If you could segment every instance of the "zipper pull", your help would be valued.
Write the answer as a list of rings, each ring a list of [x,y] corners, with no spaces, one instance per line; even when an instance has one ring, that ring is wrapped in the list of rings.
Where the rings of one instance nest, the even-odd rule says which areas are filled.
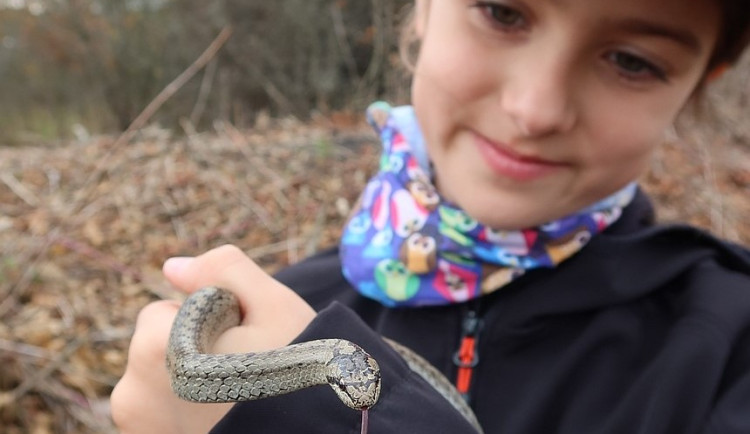
[[[479,364],[478,346],[479,334],[482,326],[482,322],[475,310],[469,310],[464,318],[462,322],[462,335],[459,348],[454,354],[453,358],[453,362],[457,367],[456,387],[459,392],[467,403],[470,403],[471,397],[470,392],[473,370]]]

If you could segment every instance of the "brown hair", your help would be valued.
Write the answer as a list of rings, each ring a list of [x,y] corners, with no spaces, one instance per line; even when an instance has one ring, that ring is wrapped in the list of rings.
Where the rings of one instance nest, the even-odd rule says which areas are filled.
[[[720,0],[723,6],[722,23],[722,30],[706,71],[707,76],[717,68],[735,63],[750,43],[750,5],[747,0]],[[400,52],[402,60],[407,69],[413,71],[419,48],[419,39],[416,34],[414,6],[412,6],[404,15],[400,40]]]
[[[734,64],[739,58],[750,42],[750,5],[747,0],[721,0],[723,7],[723,15],[722,30],[707,69],[710,71],[723,64]]]

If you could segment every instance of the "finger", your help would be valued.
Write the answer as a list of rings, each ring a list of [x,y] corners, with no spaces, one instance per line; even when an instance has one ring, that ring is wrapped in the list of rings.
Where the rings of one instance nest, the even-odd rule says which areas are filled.
[[[141,378],[126,375],[117,383],[110,397],[112,419],[121,434],[139,434],[156,433],[163,434],[179,432],[176,427],[169,424],[164,416],[167,412],[162,410],[172,398],[168,392],[154,387],[153,383],[147,382]]]
[[[135,331],[130,344],[128,355],[129,364],[126,369],[133,370],[136,375],[144,375],[155,377],[166,371],[155,371],[153,366],[164,367],[166,355],[166,349],[172,324],[176,315],[179,305],[173,301],[165,300],[155,302],[148,305],[141,310],[136,321]]]
[[[180,290],[189,293],[206,286],[218,286],[230,291],[236,295],[240,303],[242,318],[242,325],[252,327],[260,331],[255,334],[262,337],[266,344],[262,344],[257,339],[253,341],[260,346],[271,348],[288,343],[307,326],[315,314],[314,310],[295,293],[266,273],[237,247],[227,245],[212,250],[195,258],[181,258],[168,260],[164,266],[164,273],[168,280]],[[235,333],[247,333],[251,330],[230,330],[223,335],[228,339]]]
[[[112,392],[111,397],[112,418],[122,433],[151,432],[169,433],[168,426],[162,426],[160,430],[158,421],[147,417],[150,411],[160,405],[172,396],[165,365],[166,347],[170,328],[178,307],[174,301],[159,301],[148,305],[141,310],[136,321],[135,331],[128,352],[128,363],[124,374]],[[148,426],[149,430],[142,430],[143,426]]]

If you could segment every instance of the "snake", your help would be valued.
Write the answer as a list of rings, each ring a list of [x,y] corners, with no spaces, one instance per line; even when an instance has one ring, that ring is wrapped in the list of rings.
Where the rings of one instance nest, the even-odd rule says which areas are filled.
[[[172,326],[167,346],[166,364],[172,389],[177,397],[190,402],[207,403],[229,403],[261,399],[290,393],[310,387],[328,384],[343,404],[366,415],[366,411],[377,403],[381,388],[381,375],[377,361],[358,345],[343,339],[322,339],[296,343],[263,352],[224,354],[211,354],[210,348],[221,333],[241,323],[241,312],[237,298],[230,291],[217,287],[205,287],[191,294],[181,305]],[[455,388],[436,368],[412,350],[390,339],[382,338],[402,357],[410,369],[422,378],[455,408],[479,433],[483,431],[472,410]]]

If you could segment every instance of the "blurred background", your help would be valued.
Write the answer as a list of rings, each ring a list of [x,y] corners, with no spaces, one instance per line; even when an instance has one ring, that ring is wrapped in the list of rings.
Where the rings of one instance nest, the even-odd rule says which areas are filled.
[[[362,110],[376,98],[398,103],[408,102],[408,79],[397,52],[399,25],[406,0],[0,0],[0,433],[115,433],[109,414],[109,394],[125,368],[128,345],[138,311],[150,301],[178,297],[159,275],[162,262],[171,255],[193,255],[225,243],[234,243],[270,272],[336,244],[345,218],[376,165],[381,145],[362,119]],[[746,56],[735,69],[708,87],[702,98],[665,137],[641,183],[654,199],[660,221],[692,223],[735,242],[750,245],[750,85],[750,56]]]
[[[199,78],[188,83],[152,119],[167,127],[175,126],[181,117],[201,128],[220,118],[240,127],[249,125],[260,109],[273,115],[290,114],[306,119],[313,110],[327,111],[365,105],[375,97],[398,92],[404,81],[398,69],[396,17],[407,0],[360,1],[294,0],[275,2],[256,0],[120,0],[1,0],[0,5],[0,104],[0,143],[12,144],[69,138],[77,132],[102,133],[125,129],[162,88],[189,66],[225,26],[231,25],[234,34],[224,48],[214,56]]]

